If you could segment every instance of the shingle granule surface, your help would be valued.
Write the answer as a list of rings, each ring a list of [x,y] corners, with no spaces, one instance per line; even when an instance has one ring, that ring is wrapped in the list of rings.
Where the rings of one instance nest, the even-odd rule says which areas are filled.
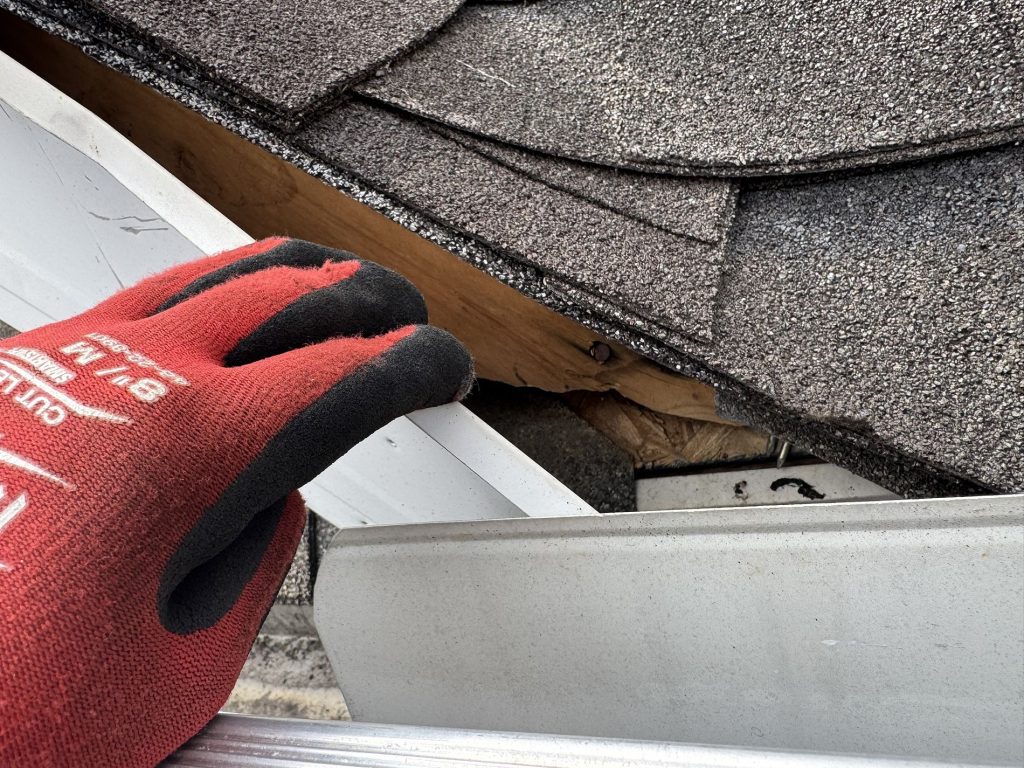
[[[204,0],[84,0],[85,7],[153,41],[217,81],[264,104],[272,112],[287,114],[305,110],[412,47],[443,24],[461,6],[461,0],[307,0],[298,3],[275,0],[233,0],[229,2],[208,2]]]
[[[997,143],[1024,135],[1024,4],[1013,0],[908,0],[898,3],[868,0],[754,2],[750,0],[544,0],[534,3],[466,6],[436,38],[358,88],[368,95],[474,133],[548,153],[612,165],[675,172],[725,174],[772,173],[878,163]]]
[[[449,128],[438,127],[439,132],[460,144],[556,189],[562,190],[668,232],[712,243],[719,242],[726,234],[733,215],[735,186],[727,180],[650,174],[574,161],[521,149],[511,145],[492,141]]]
[[[285,138],[210,97],[215,85],[199,82],[205,93],[169,75],[143,47],[104,44],[11,0],[0,2],[85,49],[91,55],[195,109],[448,250],[522,293],[672,369],[717,387],[723,412],[780,435],[895,491],[912,495],[943,495],[1024,489],[1024,148],[1011,146],[922,163],[834,177],[808,176],[759,183],[741,182],[735,222],[711,259],[661,248],[666,232],[557,189],[558,178],[544,185],[489,156],[441,136],[429,124],[364,104],[362,122],[336,111],[304,134]],[[711,281],[703,293],[695,283],[702,274]],[[88,20],[75,17],[75,28],[89,30]],[[648,311],[675,303],[676,313]],[[709,245],[689,238],[674,238],[700,248]],[[682,331],[700,329],[699,342]]]
[[[733,411],[763,429],[801,436],[803,445],[894,490],[912,494],[929,493],[926,482],[886,458],[873,462],[870,448],[856,456],[825,442],[814,445],[802,431],[808,423],[858,434],[881,455],[888,448],[993,490],[1024,493],[1024,148],[1012,147],[863,175],[742,192],[728,242],[711,343],[695,343],[677,328],[668,328],[557,276],[544,279],[553,294],[589,311],[658,340],[719,375],[731,400],[755,402]],[[765,401],[791,415],[784,423],[765,416]]]
[[[656,322],[678,328],[688,337],[709,340],[725,244],[724,235],[736,204],[734,195],[718,195],[706,215],[718,222],[722,233],[713,243],[673,234],[540,182],[433,131],[423,121],[352,100],[293,137],[295,142],[309,153],[356,176],[426,215],[511,257],[568,280]]]
[[[685,352],[812,421],[837,424],[870,436],[873,440],[999,491],[1024,491],[1024,148],[1012,147],[883,172],[787,188],[742,192],[719,295],[713,345],[678,344]]]

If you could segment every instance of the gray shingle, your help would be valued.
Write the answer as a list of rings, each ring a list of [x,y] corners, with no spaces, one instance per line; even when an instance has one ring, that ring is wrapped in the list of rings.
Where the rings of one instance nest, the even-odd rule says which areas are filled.
[[[859,435],[883,457],[889,448],[999,491],[1024,491],[1024,213],[1024,149],[1018,146],[874,173],[741,193],[718,298],[712,344],[695,344],[671,329],[658,328],[621,306],[559,286],[575,303],[658,339],[725,377],[717,380],[730,392],[733,410],[771,431],[800,433],[802,424],[818,423],[817,437],[800,443],[897,491],[920,493],[925,483],[891,459],[869,465],[871,448],[858,457],[828,451],[828,429]],[[759,417],[764,399],[789,415]]]
[[[1024,134],[1024,63],[1021,50],[1024,4],[1010,0],[910,0],[895,4],[878,0],[837,0],[833,2],[722,0],[546,0],[534,3],[467,6],[435,40],[395,63],[384,76],[358,86],[364,93],[465,130],[548,153],[614,165],[658,170],[734,174],[871,164],[996,142]]]
[[[712,243],[719,243],[727,232],[734,210],[735,185],[719,179],[691,178],[643,173],[568,160],[550,155],[543,155],[434,124],[431,127],[451,139],[531,178],[667,232]]]
[[[392,133],[388,152],[379,139],[363,158],[357,137],[373,133],[359,122],[344,130],[327,120],[330,127],[311,136],[336,148],[326,155],[336,163],[382,164],[382,156],[394,156],[394,168],[370,181],[459,229],[539,266],[551,291],[662,342],[735,382],[734,398],[761,393],[802,422],[815,422],[860,435],[883,456],[891,446],[916,459],[998,490],[1024,489],[1022,399],[1024,395],[1024,266],[1016,255],[1024,251],[1024,149],[995,150],[904,168],[743,192],[737,221],[725,244],[726,270],[717,300],[679,279],[683,265],[668,268],[649,231],[635,246],[670,277],[651,280],[646,262],[602,256],[598,247],[580,263],[571,259],[570,229],[554,230],[551,200],[526,179],[452,144],[443,148],[425,130],[414,154]],[[888,457],[868,472],[904,493],[922,487],[923,477]],[[713,318],[712,331],[693,341],[692,326],[665,312],[638,311],[638,307],[678,307]],[[613,265],[633,292],[603,290]],[[591,231],[586,222],[566,216],[582,233]],[[608,228],[607,212],[592,225]],[[560,259],[537,256],[546,247]],[[406,129],[413,123],[389,114]],[[846,465],[865,461],[844,455]]]
[[[286,115],[307,110],[413,46],[444,23],[461,4],[461,0],[310,0],[292,3],[275,0],[237,0],[211,3],[204,0],[156,0],[150,3],[133,0],[86,0],[86,7],[137,34],[157,42],[166,51],[215,80],[261,103],[272,112]]]
[[[714,364],[812,420],[848,422],[882,442],[999,490],[1024,490],[1024,213],[1024,148],[1014,147],[873,174],[777,190],[748,193],[737,214],[715,328]]]
[[[919,495],[1024,490],[1024,373],[1024,294],[1024,148],[1013,147],[839,178],[806,177],[767,189],[742,185],[737,219],[730,233],[717,311],[713,316],[714,344],[698,344],[633,313],[631,304],[603,296],[597,313],[563,299],[531,268],[519,266],[515,249],[481,247],[482,236],[435,224],[442,216],[423,216],[380,180],[381,195],[346,172],[346,147],[340,144],[321,157],[337,156],[327,164],[278,135],[153,70],[150,62],[131,59],[31,12],[13,0],[0,0],[49,30],[65,35],[94,55],[208,115],[466,259],[529,296],[678,371],[714,384],[723,394],[723,406],[768,430],[794,435],[815,452],[899,492]],[[459,171],[451,181],[457,192],[444,216],[457,216],[492,179],[490,165],[481,174]],[[401,145],[377,150],[385,168],[374,170],[385,181],[419,158]],[[501,235],[515,236],[522,211],[490,217]],[[549,208],[525,197],[539,223],[526,221],[538,237]],[[405,192],[433,199],[416,187],[418,170],[402,182]],[[521,202],[517,193],[498,200],[497,212]],[[664,301],[677,285],[648,285]],[[386,166],[391,148],[400,158]],[[520,191],[505,175],[500,183]],[[461,162],[459,153],[441,155]]]
[[[439,221],[547,272],[586,286],[588,290],[631,307],[636,312],[673,327],[694,338],[709,339],[725,239],[713,244],[668,233],[538,182],[434,132],[419,121],[354,101],[338,108],[294,138],[299,145]],[[732,195],[724,195],[714,202],[713,217],[720,220],[732,207]]]

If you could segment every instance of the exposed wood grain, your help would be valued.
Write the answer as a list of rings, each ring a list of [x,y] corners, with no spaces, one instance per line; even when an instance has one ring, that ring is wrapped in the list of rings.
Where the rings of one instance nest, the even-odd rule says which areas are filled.
[[[767,458],[769,451],[769,437],[746,427],[712,423],[653,411],[612,393],[574,392],[564,397],[573,410],[630,456],[636,468],[651,469],[671,468],[741,459]]]
[[[451,331],[471,349],[481,377],[558,392],[573,390],[616,391],[657,411],[709,421],[724,422],[715,412],[712,390],[696,381],[675,374],[527,298],[436,245],[407,230],[386,217],[157,92],[86,57],[80,50],[0,11],[0,43],[4,50],[104,119],[254,237],[287,234],[345,249],[402,272],[424,292],[433,322]],[[588,353],[598,340],[608,345],[612,355],[602,364]]]

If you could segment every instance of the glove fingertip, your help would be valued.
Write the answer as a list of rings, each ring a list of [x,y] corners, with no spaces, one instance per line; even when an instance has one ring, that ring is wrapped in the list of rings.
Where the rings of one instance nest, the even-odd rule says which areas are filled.
[[[383,356],[385,364],[409,371],[411,378],[417,386],[420,394],[418,402],[410,410],[441,405],[461,400],[470,392],[475,381],[474,361],[467,348],[450,332],[432,325],[421,325],[399,342]]]

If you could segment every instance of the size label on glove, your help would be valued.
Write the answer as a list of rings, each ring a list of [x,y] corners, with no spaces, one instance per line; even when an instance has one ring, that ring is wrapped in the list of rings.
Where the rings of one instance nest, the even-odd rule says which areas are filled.
[[[107,367],[93,369],[93,375],[105,379],[115,386],[123,388],[141,402],[156,402],[169,392],[168,384],[156,379],[134,376],[132,365],[114,363]],[[87,366],[108,356],[87,342],[77,342],[61,349],[62,353],[71,357],[79,366]]]
[[[138,402],[153,404],[160,401],[174,386],[189,387],[188,380],[106,334],[90,333],[52,353],[29,347],[0,348],[0,395],[25,411],[46,427],[58,427],[72,416],[115,424],[131,423],[130,417],[80,402],[64,388],[84,374],[94,376],[127,393]]]
[[[189,387],[188,380],[176,373],[165,368],[150,358],[132,349],[115,338],[99,333],[89,333],[84,339],[63,347],[60,352],[71,360],[73,364],[83,368],[90,368],[93,375],[106,380],[116,387],[122,388],[140,402],[155,403],[168,393],[171,385]]]
[[[122,357],[127,363],[149,370],[158,378],[183,387],[189,386],[189,381],[184,377],[163,367],[148,357],[130,348],[121,342],[105,334],[99,333],[89,333],[84,338],[95,342],[114,355]],[[95,348],[86,354],[86,365],[102,358],[106,354],[101,352],[98,357]]]

